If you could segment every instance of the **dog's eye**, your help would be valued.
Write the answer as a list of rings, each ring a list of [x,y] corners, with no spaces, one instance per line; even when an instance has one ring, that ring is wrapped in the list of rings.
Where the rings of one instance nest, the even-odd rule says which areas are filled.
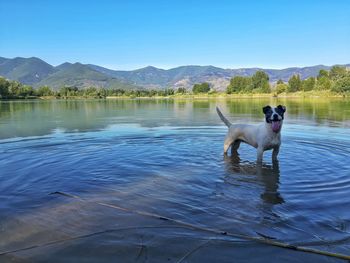
[[[267,106],[263,107],[263,113],[266,114],[270,112],[271,112],[272,108],[270,106]]]
[[[277,108],[278,109],[282,112],[284,113],[286,111],[286,107],[281,105],[278,105]]]

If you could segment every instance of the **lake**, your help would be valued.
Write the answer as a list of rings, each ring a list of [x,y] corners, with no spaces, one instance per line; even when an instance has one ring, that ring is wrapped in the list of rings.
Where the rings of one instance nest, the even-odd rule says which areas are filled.
[[[350,255],[350,99],[287,99],[265,98],[261,99],[160,100],[152,99],[13,101],[0,101],[0,262],[235,262],[343,262],[335,258],[290,250],[192,228],[171,221],[133,212],[137,210],[179,220],[196,226],[249,236],[270,239],[292,244]],[[265,152],[262,166],[256,165],[256,149],[242,143],[239,157],[223,156],[223,142],[227,129],[216,114],[215,107],[219,106],[224,114],[234,123],[260,123],[264,118],[261,108],[268,104],[275,105],[282,104],[287,107],[282,133],[282,143],[278,163],[271,163],[271,152]],[[82,199],[50,193],[57,191],[68,193]]]

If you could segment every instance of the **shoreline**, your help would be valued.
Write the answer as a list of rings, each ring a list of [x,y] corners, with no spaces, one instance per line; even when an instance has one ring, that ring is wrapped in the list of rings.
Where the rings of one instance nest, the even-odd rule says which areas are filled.
[[[207,94],[179,94],[167,96],[138,97],[130,96],[108,96],[104,99],[215,99],[243,99],[274,98],[278,99],[279,98],[318,98],[322,99],[327,98],[350,98],[350,93],[342,93],[342,94],[326,91],[320,91],[316,92],[312,91],[308,92],[304,92],[300,91],[301,92],[275,94],[270,93],[240,94],[242,93],[232,94],[221,93]]]
[[[99,97],[77,96],[62,97],[48,96],[37,97],[33,96],[29,97],[22,97],[0,98],[0,101],[21,100],[88,100],[107,100],[130,99],[257,99],[261,98],[264,99],[268,98],[275,99],[337,99],[350,99],[350,93],[341,93],[341,94],[328,91],[310,91],[306,92],[300,91],[299,92],[289,93],[273,94],[275,93],[258,93],[246,94],[242,93],[232,94],[221,93],[205,94],[178,94],[166,96],[139,96],[141,97],[133,96],[113,96]]]

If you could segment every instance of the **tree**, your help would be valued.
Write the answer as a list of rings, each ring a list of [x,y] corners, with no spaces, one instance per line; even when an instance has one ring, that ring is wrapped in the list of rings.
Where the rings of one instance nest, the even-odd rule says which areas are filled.
[[[329,90],[331,87],[331,79],[330,81],[329,77],[323,76],[321,77],[317,80],[316,87],[317,90]]]
[[[327,70],[321,69],[319,72],[318,77],[317,75],[317,79],[320,79],[322,77],[327,77],[328,79],[329,75],[329,72]]]
[[[278,85],[277,83],[275,90],[277,94],[280,94],[287,91],[288,87],[288,85],[284,83],[281,84],[280,82]]]
[[[332,91],[339,92],[350,92],[350,74],[347,74],[347,76],[338,79],[333,83],[332,88],[331,86]]]
[[[205,83],[198,84],[194,84],[193,88],[192,89],[193,93],[196,94],[201,93],[205,93],[209,92],[210,88],[210,87],[209,83],[203,82]]]
[[[105,98],[108,94],[108,93],[107,89],[103,88],[99,88],[97,94],[101,97]]]
[[[76,87],[69,87],[65,86],[59,89],[59,96],[67,97],[70,96],[74,96],[78,95],[79,91],[80,90]]]
[[[241,92],[244,91],[248,91],[251,85],[251,81],[252,82],[250,77],[236,76],[230,80],[230,84],[227,86],[226,91],[228,94]]]
[[[176,92],[178,94],[185,94],[186,93],[186,89],[183,87],[179,87]]]
[[[302,90],[305,91],[310,91],[314,89],[316,82],[315,78],[313,77],[311,77],[302,81]]]
[[[9,82],[4,78],[0,77],[0,98],[7,97],[9,94]]]
[[[23,96],[25,97],[34,95],[34,90],[31,86],[25,85],[20,85],[19,89],[18,90],[18,94],[19,96]]]
[[[254,90],[260,92],[266,93],[270,92],[269,77],[264,71],[257,71],[252,77],[252,84],[251,82],[252,90]]]
[[[277,86],[279,84],[284,84],[283,80],[281,79],[280,78],[277,82]]]
[[[288,81],[288,90],[286,91],[291,92],[295,92],[301,90],[302,86],[302,82],[299,75],[293,75]]]
[[[10,95],[14,96],[18,96],[19,94],[19,92],[21,84],[17,81],[11,81],[10,80],[8,89],[10,94]]]
[[[330,69],[329,74],[329,76],[331,80],[335,80],[345,77],[347,75],[347,71],[345,67],[338,66],[334,66]]]
[[[99,96],[99,91],[94,87],[89,87],[85,89],[84,92],[84,96],[91,97],[95,97]]]
[[[46,86],[42,86],[38,88],[36,92],[37,95],[40,96],[51,96],[55,93],[49,88],[51,87]]]
[[[170,88],[166,89],[165,90],[164,93],[165,91],[165,96],[174,95],[175,93],[174,89]]]

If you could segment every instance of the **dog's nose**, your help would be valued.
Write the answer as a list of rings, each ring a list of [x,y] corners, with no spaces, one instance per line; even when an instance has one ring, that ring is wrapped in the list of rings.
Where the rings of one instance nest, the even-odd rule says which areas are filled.
[[[273,116],[272,116],[274,121],[278,121],[278,115],[277,114],[273,114]]]

